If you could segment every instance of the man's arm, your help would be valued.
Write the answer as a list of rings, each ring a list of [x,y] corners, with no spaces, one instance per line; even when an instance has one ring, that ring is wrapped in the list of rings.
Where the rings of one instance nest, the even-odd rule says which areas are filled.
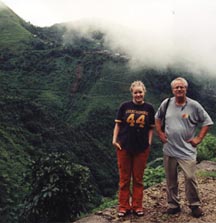
[[[188,142],[192,144],[193,147],[195,147],[199,144],[201,143],[208,131],[210,126],[208,125],[206,126],[201,127],[201,128],[197,136],[188,141]]]
[[[167,141],[167,137],[165,133],[165,132],[162,131],[161,126],[162,128],[162,123],[160,119],[155,119],[155,123],[156,131],[160,139],[163,143],[166,143]]]

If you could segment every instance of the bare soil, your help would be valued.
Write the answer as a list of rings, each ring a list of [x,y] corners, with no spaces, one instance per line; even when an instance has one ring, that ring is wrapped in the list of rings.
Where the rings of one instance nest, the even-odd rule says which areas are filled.
[[[181,213],[173,215],[167,215],[166,212],[167,207],[166,196],[166,184],[167,183],[163,182],[157,185],[144,190],[144,195],[143,204],[145,208],[145,213],[143,217],[138,217],[132,214],[122,218],[117,218],[117,207],[108,208],[81,219],[74,223],[114,223],[118,222],[127,223],[143,222],[148,223],[183,223],[187,222],[194,223],[216,223],[216,177],[206,177],[198,175],[198,179],[200,196],[202,200],[202,208],[206,214],[204,216],[199,218],[195,218],[191,216],[191,211],[185,198],[184,181],[183,173],[179,173],[179,194],[181,201]],[[204,161],[197,165],[198,173],[201,171],[206,171],[210,172],[212,171],[216,172],[216,162]]]

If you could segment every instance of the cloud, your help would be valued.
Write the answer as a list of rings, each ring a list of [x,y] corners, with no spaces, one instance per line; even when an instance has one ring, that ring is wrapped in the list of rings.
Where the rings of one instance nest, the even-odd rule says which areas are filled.
[[[216,54],[216,0],[93,0],[89,1],[83,0],[54,0],[38,1],[32,0],[30,5],[28,0],[19,0],[19,4],[15,3],[18,11],[14,10],[18,15],[25,19],[24,14],[27,13],[29,17],[35,15],[35,18],[40,19],[44,25],[46,21],[61,22],[72,21],[84,33],[93,26],[100,27],[107,35],[106,42],[109,47],[116,51],[121,49],[131,57],[130,63],[132,67],[154,67],[160,69],[165,69],[168,67],[174,67],[195,73],[207,73],[212,75],[216,75]],[[15,0],[4,0],[4,2],[10,2],[11,6]],[[79,22],[74,21],[84,21],[86,27]],[[32,11],[29,6],[34,6]]]
[[[142,15],[138,14],[132,18],[121,16],[114,21],[110,18],[102,19],[98,20],[97,18],[87,20],[86,27],[94,26],[100,29],[106,33],[106,40],[107,46],[116,51],[120,49],[131,57],[130,63],[131,67],[136,68],[151,67],[158,69],[165,69],[169,67],[173,67],[194,73],[215,75],[216,73],[216,25],[216,4],[212,1],[183,1],[167,1],[167,5],[158,5],[155,1],[144,10]],[[79,23],[78,27],[82,29],[82,32],[86,32],[87,28]]]
[[[2,10],[6,8],[6,5],[0,0],[0,10]]]
[[[121,46],[132,57],[131,64],[135,67],[154,67],[159,69],[163,69],[169,67],[174,67],[195,73],[202,73],[216,75],[216,9],[215,4],[209,4],[213,1],[206,1],[206,3],[199,1],[194,2],[194,4],[189,4],[183,1],[175,5],[170,5],[166,8],[158,15],[157,12],[153,15],[152,13],[146,16],[144,20],[139,22],[137,25],[128,27],[128,30],[118,30],[112,33],[114,46]]]

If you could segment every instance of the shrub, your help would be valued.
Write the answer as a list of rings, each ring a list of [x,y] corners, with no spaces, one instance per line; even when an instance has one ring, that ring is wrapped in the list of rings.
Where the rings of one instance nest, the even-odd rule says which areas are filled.
[[[145,188],[147,188],[156,184],[162,182],[165,177],[165,173],[164,168],[163,166],[158,166],[155,168],[151,167],[147,167],[145,171],[144,178],[144,182]]]
[[[87,212],[91,208],[91,205],[98,203],[99,200],[95,188],[91,181],[90,173],[89,169],[83,166],[72,163],[70,161],[65,155],[56,153],[54,154],[50,154],[44,158],[44,157],[37,161],[32,161],[32,172],[30,176],[31,186],[30,193],[25,202],[25,209],[22,216],[24,222],[31,223],[56,222],[66,222],[74,219],[83,212]]]
[[[198,145],[197,150],[197,161],[200,162],[203,160],[213,160],[216,156],[216,139],[213,135],[209,134],[208,133],[204,139],[203,139],[202,143]]]

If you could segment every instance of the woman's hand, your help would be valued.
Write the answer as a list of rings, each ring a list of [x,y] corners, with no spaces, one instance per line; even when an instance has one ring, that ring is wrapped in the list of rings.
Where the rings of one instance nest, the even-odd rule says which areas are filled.
[[[113,145],[116,149],[122,150],[122,148],[121,148],[120,144],[115,141],[114,140]]]

